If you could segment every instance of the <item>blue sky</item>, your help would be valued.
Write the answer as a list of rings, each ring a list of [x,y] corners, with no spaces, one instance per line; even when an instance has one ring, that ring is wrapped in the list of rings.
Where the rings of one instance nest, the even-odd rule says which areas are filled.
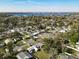
[[[79,0],[0,0],[0,12],[79,12]]]

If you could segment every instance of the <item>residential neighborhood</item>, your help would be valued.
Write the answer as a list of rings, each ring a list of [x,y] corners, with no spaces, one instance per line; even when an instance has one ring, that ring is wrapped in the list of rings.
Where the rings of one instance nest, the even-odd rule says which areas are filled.
[[[0,16],[0,55],[1,59],[65,59],[63,58],[68,59],[79,59],[79,17],[75,15],[59,16],[16,16],[10,15],[12,16],[4,16],[6,17]]]

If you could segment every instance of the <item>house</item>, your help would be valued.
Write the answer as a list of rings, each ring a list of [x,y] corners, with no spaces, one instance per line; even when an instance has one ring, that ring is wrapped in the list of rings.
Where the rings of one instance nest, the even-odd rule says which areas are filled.
[[[5,45],[5,43],[4,42],[0,42],[0,48],[4,47]]]
[[[66,31],[62,29],[63,30],[58,31],[62,33],[63,33],[67,32]]]
[[[33,36],[34,39],[38,39],[38,37],[37,36]]]
[[[45,30],[40,30],[42,31],[37,31],[31,34],[31,36],[37,36],[37,35],[45,32]]]
[[[16,55],[17,59],[35,59],[32,55],[27,52],[21,52]]]
[[[28,48],[27,47],[27,51],[30,53],[33,53],[38,51],[38,48],[34,45]]]
[[[31,47],[33,45],[33,41],[34,40],[30,39],[29,38],[28,43]]]
[[[52,27],[48,26],[47,25],[46,30],[50,30],[51,28]]]
[[[23,39],[30,39],[30,36],[29,35],[25,35],[24,34]]]
[[[6,53],[9,53],[9,49],[5,48],[7,49],[5,49]]]
[[[28,48],[27,47],[27,51],[30,53],[33,53],[39,51],[40,49],[43,45],[42,43],[38,43]]]
[[[61,59],[79,59],[79,58],[75,57],[71,55],[62,54],[58,57]]]
[[[39,31],[34,33],[33,32],[32,36],[38,35],[40,32]]]
[[[37,36],[33,36],[33,38],[35,41],[39,38]]]
[[[39,31],[42,33],[43,33],[46,31],[44,30]]]
[[[77,42],[76,43],[76,48],[79,49],[79,41]]]
[[[15,43],[22,40],[21,38],[17,38],[15,39],[14,37],[13,42]]]
[[[69,25],[66,29],[66,27],[62,27],[62,30],[61,28],[59,32],[65,33],[66,32],[70,31],[71,29],[71,27]]]
[[[20,46],[15,46],[13,49],[14,52],[19,52],[23,50],[24,49]]]
[[[12,30],[9,31],[13,33],[16,31],[12,29]]]
[[[37,43],[36,46],[36,47],[43,48],[41,47],[45,44],[41,43]]]
[[[5,42],[5,44],[7,44],[13,41],[11,39],[7,39],[3,42]]]

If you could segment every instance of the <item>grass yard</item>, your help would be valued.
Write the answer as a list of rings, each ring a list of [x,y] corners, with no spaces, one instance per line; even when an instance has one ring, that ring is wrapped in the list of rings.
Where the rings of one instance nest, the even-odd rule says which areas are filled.
[[[5,52],[4,48],[0,48],[0,54],[5,54]]]
[[[43,50],[36,52],[35,55],[36,56],[40,59],[49,59],[49,55]]]

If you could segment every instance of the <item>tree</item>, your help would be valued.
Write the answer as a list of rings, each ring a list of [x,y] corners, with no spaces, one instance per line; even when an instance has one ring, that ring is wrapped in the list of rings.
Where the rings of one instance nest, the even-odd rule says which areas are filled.
[[[45,51],[46,51],[54,57],[56,58],[54,59],[56,59],[57,56],[61,53],[63,53],[63,47],[64,49],[63,44],[63,43],[62,39],[58,38],[54,39],[50,38],[44,38],[44,45],[45,43],[44,47]]]

